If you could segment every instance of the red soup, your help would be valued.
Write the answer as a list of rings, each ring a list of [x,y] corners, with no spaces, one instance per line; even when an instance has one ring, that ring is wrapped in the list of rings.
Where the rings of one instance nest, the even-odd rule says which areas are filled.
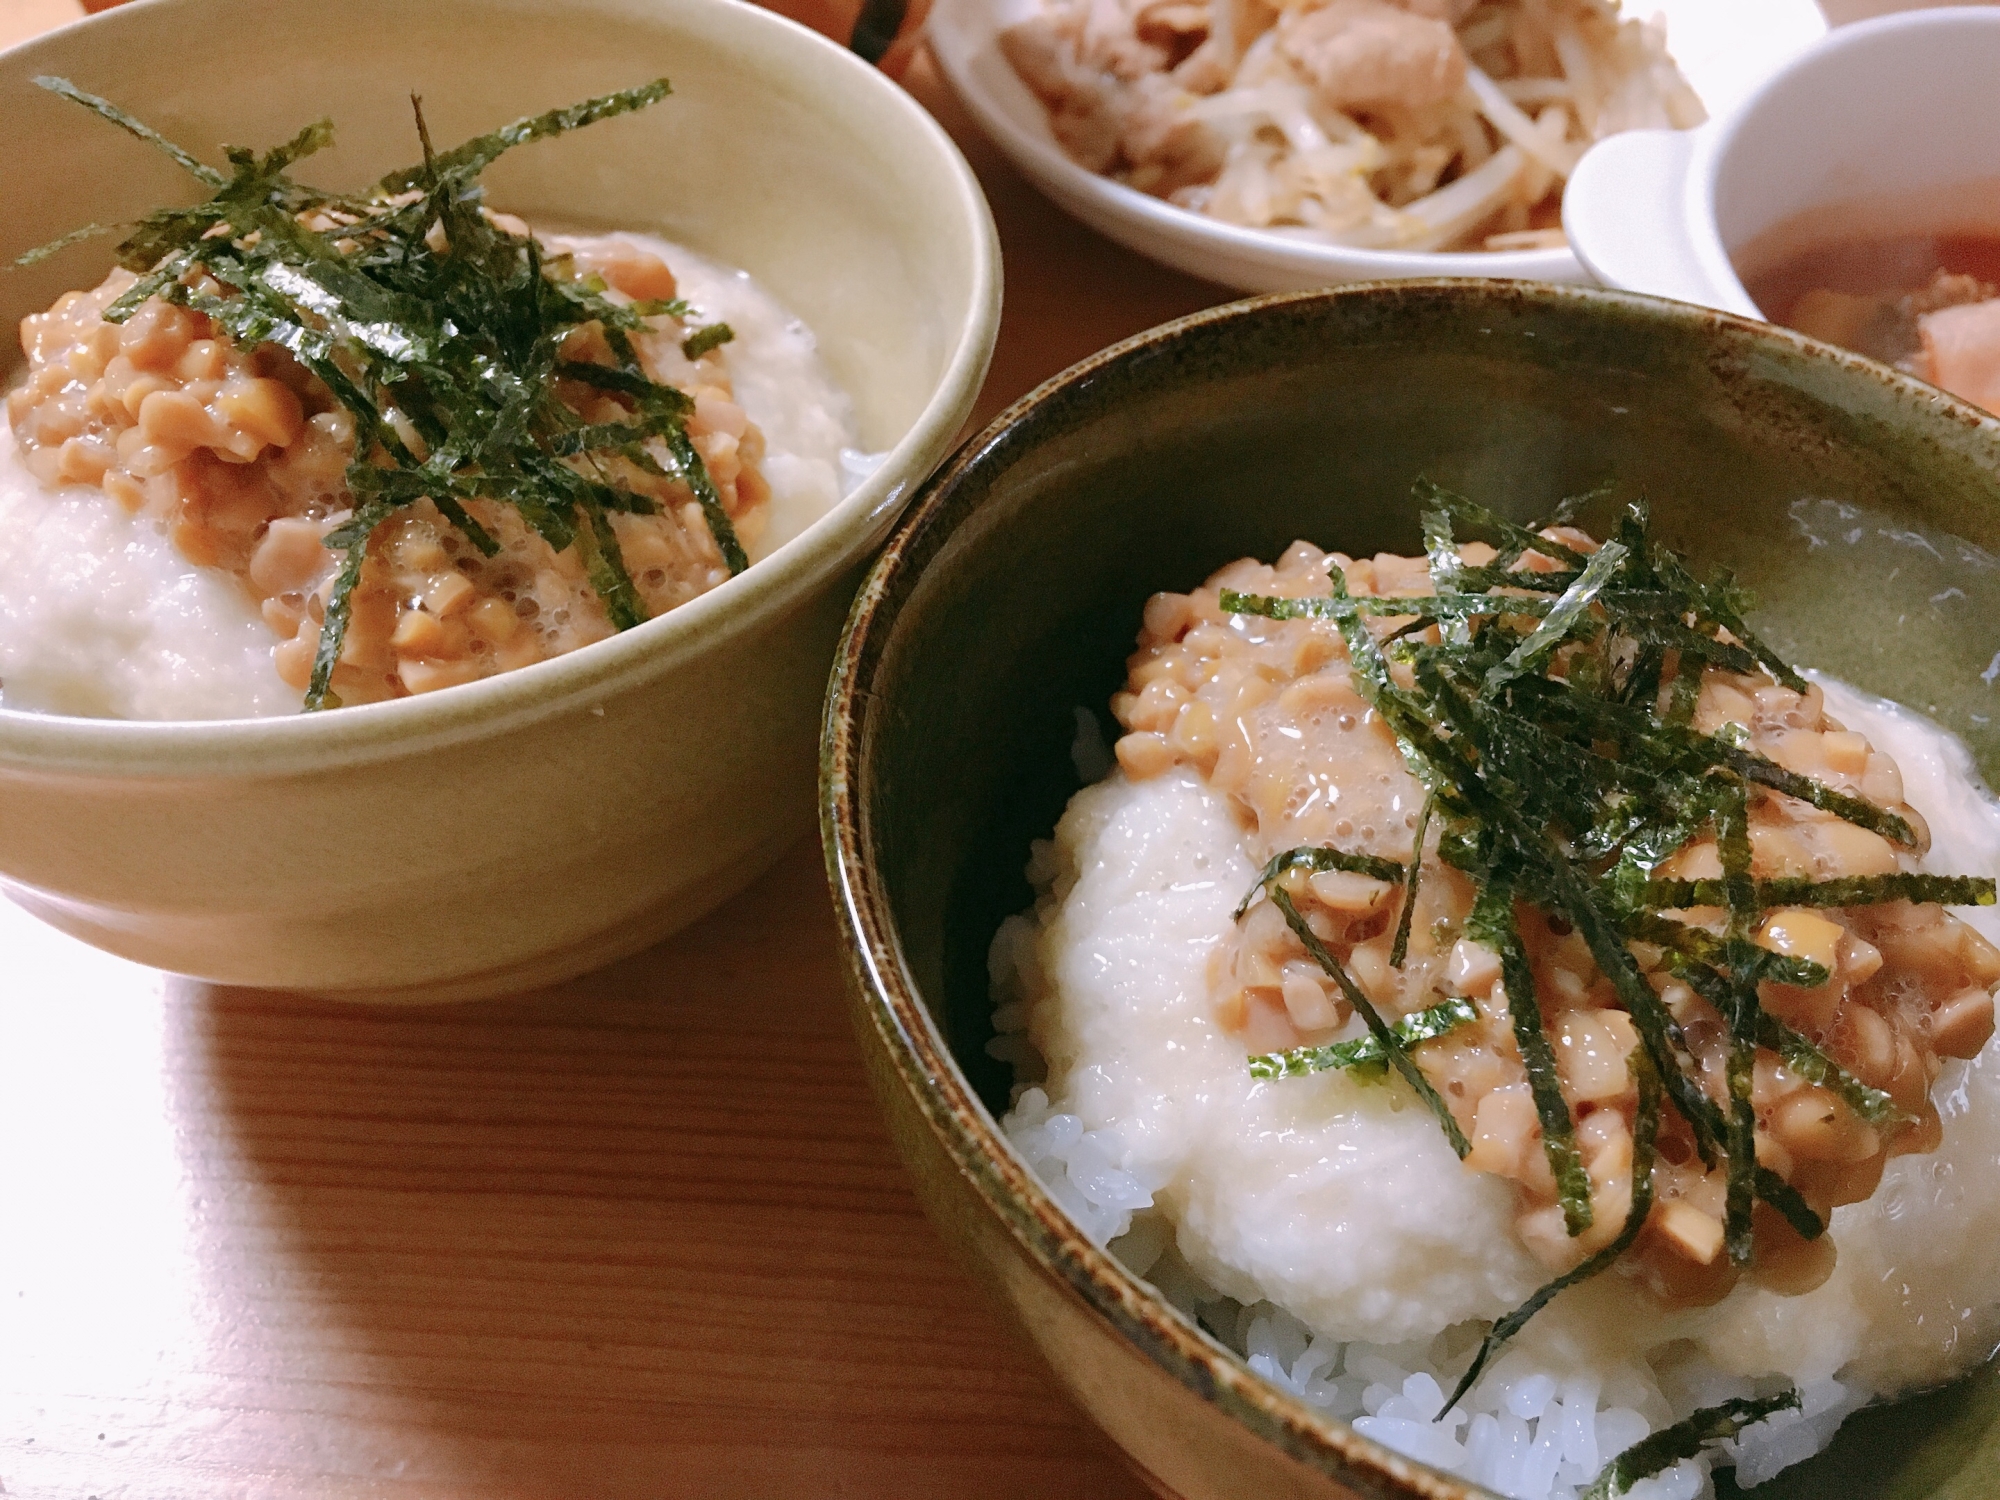
[[[1876,235],[1814,239],[1778,254],[1750,249],[1739,266],[1747,292],[1770,320],[1904,369],[2000,414],[2000,232]]]

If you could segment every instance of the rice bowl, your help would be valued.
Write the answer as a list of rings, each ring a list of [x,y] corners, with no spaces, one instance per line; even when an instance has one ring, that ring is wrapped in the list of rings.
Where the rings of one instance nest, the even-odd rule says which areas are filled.
[[[75,935],[152,966],[221,981],[396,999],[496,993],[581,972],[692,920],[780,856],[809,821],[812,710],[854,570],[961,422],[990,353],[999,290],[991,221],[973,179],[943,133],[887,79],[821,38],[768,12],[722,3],[435,6],[415,16],[355,0],[303,10],[278,31],[232,0],[203,4],[203,24],[238,35],[244,85],[202,103],[166,97],[157,59],[190,24],[181,0],[148,0],[52,33],[18,49],[0,108],[31,148],[7,228],[9,258],[90,221],[131,221],[186,190],[179,168],[113,131],[79,131],[76,108],[29,85],[31,75],[71,76],[215,160],[219,140],[283,140],[323,98],[343,126],[321,179],[359,189],[410,156],[410,92],[421,92],[434,136],[446,142],[655,76],[673,78],[677,116],[610,120],[500,166],[495,198],[538,223],[595,229],[634,225],[748,273],[812,330],[828,374],[851,397],[860,450],[887,455],[844,501],[740,577],[587,649],[450,689],[333,713],[149,724],[0,710],[0,867],[13,897]],[[82,243],[11,277],[6,313],[18,319],[104,277],[105,250]],[[409,43],[391,56],[371,39],[390,32]]]
[[[1734,532],[1711,527],[1699,504],[1678,511],[1675,536],[1747,573],[1784,645],[1879,694],[1895,661],[1904,687],[1992,763],[1990,737],[1964,714],[1983,712],[1978,628],[1940,656],[1843,632],[1831,590],[1774,589],[1772,564],[1823,536],[1839,592],[1887,571],[1860,571],[1860,538],[1883,547],[1888,529],[1935,538],[1916,606],[1952,581],[1986,598],[1976,548],[1990,543],[1976,419],[1945,433],[1918,389],[1767,330],[1628,299],[1547,289],[1383,286],[1212,312],[1137,341],[1055,382],[958,460],[897,542],[856,614],[828,722],[828,863],[861,953],[852,969],[875,1078],[928,1210],[1018,1317],[1066,1387],[1163,1492],[1203,1497],[1244,1491],[1470,1496],[1473,1482],[1401,1457],[1298,1397],[1341,1392],[1360,1421],[1422,1422],[1444,1364],[1419,1349],[1350,1346],[1353,1368],[1228,1282],[1223,1230],[1204,1218],[1191,1265],[1149,1222],[1146,1154],[1083,1109],[1019,1153],[1001,1133],[1015,1061],[988,1057],[991,936],[1034,895],[1018,863],[1077,787],[1104,772],[1106,744],[1078,737],[1075,709],[1105,703],[1147,594],[1167,579],[1185,584],[1244,552],[1273,559],[1300,533],[1361,551],[1409,552],[1416,524],[1397,494],[1415,471],[1488,494],[1514,472],[1580,488],[1612,469],[1656,499],[1722,481],[1747,497]],[[1876,1481],[1977,1448],[1978,1398],[1850,1417],[1863,1431],[1786,1477],[1787,1494],[1837,1494],[1859,1461]],[[1193,1030],[1182,1083],[1138,1115],[1140,1143],[1169,1165],[1192,1128],[1200,1156],[1220,1160],[1219,1132],[1189,1126],[1203,1096],[1248,1086],[1235,1050],[1228,1084],[1202,1085]],[[1515,1402],[1534,1418],[1614,1411],[1603,1444],[1665,1419],[1644,1388],[1601,1381],[1587,1396],[1536,1381]],[[1475,1267],[1444,1237],[1434,1262],[1493,1308],[1545,1271]],[[1817,404],[1831,388],[1881,422],[1875,448],[1818,442],[1834,420]],[[1061,1072],[1077,1101],[1147,1092],[1100,1047],[1095,1068]],[[1176,961],[1143,920],[1091,970],[1102,984],[1119,966]],[[1070,1156],[1103,1197],[1045,1190],[1025,1156]],[[1092,1244],[1135,1214],[1130,1252],[1199,1324]],[[1303,1266],[1283,1245],[1332,1220],[1271,1208],[1269,1264]],[[1089,816],[1130,847],[1149,817],[1113,818],[1111,782]],[[1256,1186],[1241,1157],[1201,1191],[1218,1201]],[[1085,875],[1106,899],[1136,887],[1124,860]],[[1807,1424],[1826,1425],[1845,1393],[1802,1387]],[[1389,1293],[1368,1313],[1385,1341],[1412,1327]],[[1179,824],[1161,859],[1222,855]],[[1164,900],[1235,906],[1182,875]],[[1343,1090],[1338,1078],[1258,1084],[1283,1116],[1282,1088]],[[1907,422],[1951,454],[1932,463],[1901,444]],[[1887,497],[1919,472],[1934,510]],[[1554,1439],[1502,1406],[1472,1416],[1517,1422],[1523,1436]],[[969,638],[953,621],[1015,621]],[[1863,496],[1910,522],[1868,521]],[[1066,861],[1045,854],[1033,875],[1047,881]],[[1184,1177],[1166,1195],[1185,1226]],[[1955,1417],[1969,1447],[1940,1448]],[[1016,1116],[1031,1131],[1067,1110]],[[1929,529],[1950,516],[1964,547]],[[1422,1206],[1372,1207],[1414,1222]],[[1370,1306],[1355,1273],[1350,1308]],[[1447,1432],[1463,1454],[1471,1427]]]

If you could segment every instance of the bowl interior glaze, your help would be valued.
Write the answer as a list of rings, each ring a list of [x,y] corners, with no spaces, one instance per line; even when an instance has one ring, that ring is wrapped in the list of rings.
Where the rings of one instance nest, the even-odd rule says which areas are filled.
[[[986,949],[1000,921],[1032,900],[1021,866],[1079,784],[1069,756],[1079,707],[1105,713],[1150,592],[1188,589],[1237,556],[1274,557],[1296,537],[1345,552],[1422,551],[1410,481],[1423,474],[1525,520],[1562,495],[1613,481],[1616,501],[1646,496],[1664,536],[1703,567],[1730,566],[1760,599],[1754,622],[1783,653],[1926,711],[1967,739],[1988,782],[2000,780],[2000,423],[1882,368],[1763,325],[1627,294],[1502,283],[1385,283],[1239,304],[1156,330],[1078,367],[1008,412],[934,480],[862,592],[837,678],[829,748],[848,738],[858,776],[828,787],[830,829],[849,802],[858,832],[829,858],[863,865],[894,946],[856,961],[863,1001],[895,1009],[893,974],[904,974],[984,1108],[959,1107],[888,1029],[889,1061],[952,1149],[1003,1151],[990,1116],[1006,1107],[1007,1069],[990,1058]],[[1930,1500],[2000,1496],[2000,1385],[1989,1371],[1948,1391],[1854,1421],[1834,1449],[1760,1493],[1791,1500],[1861,1494]],[[1075,1245],[1086,1299],[1107,1310],[1125,1273]],[[1002,1218],[1018,1213],[989,1173],[978,1188]],[[852,674],[852,721],[839,719],[842,673]]]

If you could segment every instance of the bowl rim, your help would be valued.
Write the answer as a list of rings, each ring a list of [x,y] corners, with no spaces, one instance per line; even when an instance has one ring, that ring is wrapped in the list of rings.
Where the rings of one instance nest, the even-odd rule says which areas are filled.
[[[1492,1500],[1491,1492],[1378,1444],[1268,1381],[1083,1234],[1042,1185],[974,1091],[927,1007],[904,955],[888,896],[874,861],[871,811],[863,795],[877,716],[888,712],[872,680],[891,643],[920,558],[938,550],[971,512],[947,517],[954,494],[972,471],[1000,458],[1043,408],[1095,381],[1110,367],[1145,359],[1209,328],[1304,304],[1453,294],[1620,308],[1663,323],[1693,325],[1781,346],[1924,400],[1944,419],[1986,434],[2000,453],[2000,419],[1901,371],[1775,325],[1694,304],[1618,289],[1469,277],[1385,279],[1247,298],[1172,320],[1107,347],[1051,378],[1007,407],[939,469],[901,519],[854,600],[835,660],[822,723],[820,819],[824,859],[842,942],[847,988],[860,1028],[872,1036],[956,1170],[1040,1273],[1059,1283],[1174,1381],[1216,1404],[1259,1437],[1314,1471],[1414,1500]]]
[[[253,769],[275,774],[394,758],[495,736],[561,708],[589,708],[628,687],[654,680],[718,643],[801,606],[818,585],[859,561],[901,512],[954,438],[977,397],[997,339],[1002,290],[1000,247],[991,211],[975,175],[943,127],[899,85],[844,46],[793,20],[742,0],[570,0],[667,33],[697,25],[762,67],[789,56],[848,93],[869,93],[899,117],[911,148],[921,148],[952,190],[935,211],[955,216],[973,248],[969,296],[934,389],[912,423],[864,481],[793,539],[710,591],[624,632],[557,657],[441,691],[321,713],[213,720],[113,720],[0,709],[0,772],[228,777]],[[201,9],[202,0],[134,0],[0,50],[0,67],[34,71],[38,55],[82,36],[111,36],[138,18],[164,11]],[[553,11],[556,6],[517,5],[515,9]]]
[[[1575,281],[1587,274],[1571,247],[1498,251],[1432,251],[1358,247],[1291,237],[1270,230],[1231,224],[1177,206],[1077,164],[1056,145],[1022,126],[984,87],[952,38],[963,39],[968,54],[981,47],[972,27],[956,25],[955,9],[971,10],[992,0],[941,0],[925,24],[941,74],[985,134],[1042,190],[1064,202],[1079,201],[1123,225],[1149,259],[1160,257],[1143,242],[1164,242],[1207,257],[1220,253],[1289,275],[1365,280],[1463,278]],[[936,45],[942,32],[947,45]]]

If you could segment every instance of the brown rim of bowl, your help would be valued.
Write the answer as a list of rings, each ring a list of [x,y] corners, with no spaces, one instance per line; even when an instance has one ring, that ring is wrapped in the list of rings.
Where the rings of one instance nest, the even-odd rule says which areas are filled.
[[[1610,289],[1470,278],[1433,278],[1355,283],[1316,291],[1270,294],[1222,305],[1157,326],[1089,356],[1013,402],[933,475],[898,524],[855,598],[832,670],[822,728],[820,813],[823,850],[850,978],[902,1081],[953,1162],[1031,1258],[1179,1383],[1208,1399],[1291,1457],[1338,1480],[1427,1500],[1468,1500],[1491,1492],[1398,1454],[1315,1410],[1257,1374],[1078,1229],[1016,1153],[967,1080],[927,1009],[904,960],[890,907],[873,865],[869,809],[859,801],[876,698],[869,682],[916,576],[949,535],[939,521],[966,472],[1009,446],[1014,432],[1044,406],[1089,384],[1110,366],[1137,360],[1202,328],[1257,316],[1274,307],[1348,299],[1413,299],[1460,291],[1514,303],[1600,303],[1662,321],[1693,322],[1777,342],[1929,399],[1945,417],[2000,433],[1997,419],[1908,375],[1786,329],[1691,304]]]

